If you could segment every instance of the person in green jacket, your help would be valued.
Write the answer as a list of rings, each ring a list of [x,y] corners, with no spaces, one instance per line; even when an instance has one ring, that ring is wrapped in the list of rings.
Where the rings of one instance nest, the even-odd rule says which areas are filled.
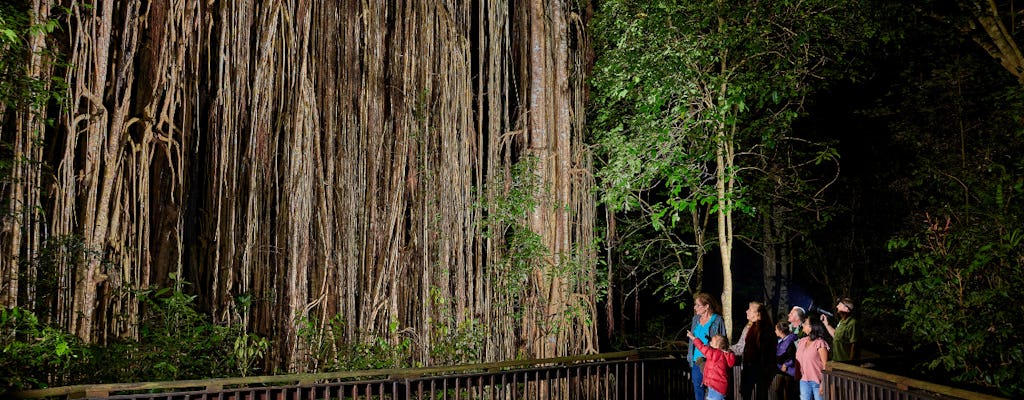
[[[838,300],[836,307],[838,320],[836,325],[832,326],[827,317],[822,314],[821,319],[827,330],[833,337],[833,360],[842,362],[853,360],[859,358],[857,343],[859,339],[859,334],[854,313],[854,303],[852,299],[848,298],[842,298]]]

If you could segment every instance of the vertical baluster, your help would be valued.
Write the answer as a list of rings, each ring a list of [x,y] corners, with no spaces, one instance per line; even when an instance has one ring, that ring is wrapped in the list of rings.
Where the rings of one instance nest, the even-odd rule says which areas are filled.
[[[487,379],[488,382],[486,386],[487,388],[486,392],[482,392],[481,399],[485,399],[492,400],[494,399],[495,387],[494,389],[495,384],[496,374],[494,373],[489,373]],[[480,381],[482,382],[483,377]]]
[[[518,385],[519,387],[518,380],[518,374],[513,372],[512,375],[513,382],[512,385],[512,400],[514,400],[518,399]]]
[[[608,388],[611,387],[611,383],[609,382],[611,378],[611,364],[603,364],[604,372],[601,377],[601,383],[604,384],[604,399],[611,399],[611,393],[608,393]],[[599,371],[601,367],[598,367]]]

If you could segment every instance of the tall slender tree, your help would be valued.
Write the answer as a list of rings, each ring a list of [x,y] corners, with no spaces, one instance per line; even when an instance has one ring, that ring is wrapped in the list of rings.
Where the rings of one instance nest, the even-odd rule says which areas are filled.
[[[753,2],[740,7],[724,2],[663,1],[640,4],[628,1],[602,1],[594,30],[601,39],[594,81],[596,94],[595,136],[607,163],[599,169],[606,205],[618,210],[639,209],[649,216],[656,229],[678,229],[680,220],[695,221],[682,230],[693,238],[708,237],[701,215],[714,215],[717,221],[715,233],[724,282],[722,297],[728,330],[732,333],[732,262],[737,212],[754,212],[746,198],[744,181],[758,154],[784,136],[823,67],[831,63],[848,25],[839,20],[855,2]],[[671,274],[688,276],[671,284],[686,285],[675,292],[693,291],[691,275],[702,271],[702,263]]]

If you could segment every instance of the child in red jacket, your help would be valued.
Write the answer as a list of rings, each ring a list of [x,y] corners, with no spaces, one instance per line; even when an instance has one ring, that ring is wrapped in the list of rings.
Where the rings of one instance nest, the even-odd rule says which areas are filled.
[[[703,368],[703,384],[709,388],[707,395],[707,400],[724,400],[729,386],[729,371],[735,364],[735,355],[728,350],[729,347],[727,339],[721,335],[717,335],[711,338],[711,346],[705,345],[700,339],[695,337],[692,332],[688,330],[687,335],[694,343],[698,350],[703,354],[706,359]]]

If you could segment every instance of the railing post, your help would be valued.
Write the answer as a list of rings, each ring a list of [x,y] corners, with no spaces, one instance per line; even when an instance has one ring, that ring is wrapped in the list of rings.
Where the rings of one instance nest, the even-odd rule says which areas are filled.
[[[641,388],[640,386],[641,391],[640,393],[641,399],[646,400],[646,389],[647,385],[646,372],[646,361],[640,359],[639,363],[641,379],[640,378],[641,384]]]

